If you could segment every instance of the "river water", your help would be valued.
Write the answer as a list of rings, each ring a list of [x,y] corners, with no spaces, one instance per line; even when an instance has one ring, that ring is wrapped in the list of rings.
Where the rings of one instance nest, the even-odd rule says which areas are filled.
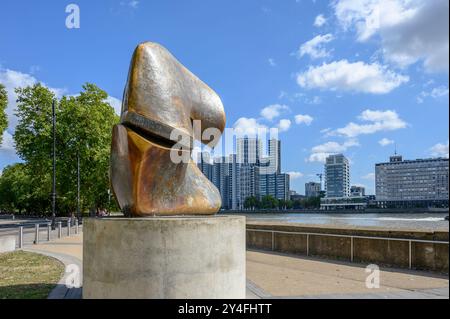
[[[343,214],[335,213],[306,214],[296,213],[250,213],[248,214],[241,214],[246,216],[248,221],[269,221],[289,223],[294,223],[311,225],[340,226],[379,227],[390,229],[428,230],[432,230],[449,231],[449,222],[445,220],[447,213],[424,213],[398,214],[394,213],[360,214],[347,213]]]

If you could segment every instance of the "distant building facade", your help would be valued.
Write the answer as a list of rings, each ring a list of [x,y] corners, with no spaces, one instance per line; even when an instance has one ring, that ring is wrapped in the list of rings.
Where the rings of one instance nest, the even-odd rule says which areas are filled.
[[[365,196],[365,187],[361,186],[357,186],[353,185],[350,189],[350,196],[353,197],[361,197]]]
[[[206,152],[202,152],[200,153],[199,154],[199,158],[197,162],[198,167],[207,178],[211,181],[212,181],[213,165],[212,160],[210,156],[210,153]]]
[[[375,164],[375,177],[376,199],[379,206],[386,208],[396,207],[400,208],[409,207],[448,207],[449,193],[448,188],[449,162],[449,158],[435,158],[411,160],[403,160],[401,155],[390,156],[390,162],[381,163]]]
[[[277,199],[286,201],[290,199],[289,193],[290,187],[290,175],[281,172],[281,141],[277,139],[269,139],[267,143],[268,156],[261,156],[259,165],[256,170],[258,181],[256,192],[260,200],[264,196],[270,195]]]
[[[264,196],[270,195],[277,199],[286,201],[290,199],[289,193],[290,185],[290,178],[288,174],[284,173],[274,173],[272,174],[259,174],[259,184],[258,195],[260,199]]]
[[[309,183],[305,183],[305,197],[318,197],[320,196],[321,188],[321,184],[316,182],[307,182]]]
[[[326,158],[325,169],[325,187],[326,197],[335,198],[346,197],[350,197],[350,171],[349,162],[347,158],[342,154],[337,154],[335,155],[331,155]]]
[[[256,138],[250,138],[246,137],[236,139],[236,154],[232,154],[226,157],[219,157],[211,160],[208,153],[200,153],[199,161],[197,165],[204,174],[217,188],[221,194],[222,202],[222,209],[238,210],[243,209],[246,198],[253,196],[260,199],[264,196],[270,195],[280,200],[289,200],[290,180],[289,175],[285,173],[281,173],[281,142],[276,139],[271,139],[267,142],[268,152],[268,156],[263,156],[262,151],[262,142]]]

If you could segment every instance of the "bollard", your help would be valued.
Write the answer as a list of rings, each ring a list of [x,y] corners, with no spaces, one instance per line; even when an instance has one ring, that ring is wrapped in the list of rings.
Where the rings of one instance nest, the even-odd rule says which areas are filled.
[[[34,244],[39,244],[39,224],[35,224],[35,239]]]
[[[47,227],[47,241],[50,241],[51,237],[51,224],[48,224]]]
[[[75,219],[75,234],[78,234],[79,232],[78,226],[79,227],[78,219]]]
[[[71,223],[69,219],[67,222],[67,235],[70,236],[71,234]]]
[[[23,226],[20,226],[19,229],[19,248],[22,249],[23,247]]]
[[[62,222],[58,222],[58,238],[62,238]]]

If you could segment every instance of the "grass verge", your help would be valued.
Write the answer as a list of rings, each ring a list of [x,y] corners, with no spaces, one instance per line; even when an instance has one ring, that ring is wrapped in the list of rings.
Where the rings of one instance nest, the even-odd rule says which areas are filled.
[[[0,299],[45,299],[64,273],[64,265],[59,261],[53,258],[39,254],[19,250],[14,252],[0,254]]]

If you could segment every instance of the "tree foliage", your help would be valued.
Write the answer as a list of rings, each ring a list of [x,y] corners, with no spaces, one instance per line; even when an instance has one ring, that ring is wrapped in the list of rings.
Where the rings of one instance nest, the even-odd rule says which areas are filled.
[[[53,92],[40,84],[17,89],[17,110],[18,124],[15,131],[14,138],[17,153],[24,162],[7,168],[0,178],[0,195],[6,198],[4,206],[14,210],[24,210],[28,213],[41,213],[50,212],[51,204],[50,196],[52,187],[52,147],[53,143],[52,126],[52,101],[55,100],[56,116],[56,165],[57,213],[66,214],[75,211],[77,191],[77,155],[80,159],[80,195],[82,210],[103,208],[107,208],[109,201],[109,160],[112,126],[117,123],[119,119],[114,110],[105,100],[108,96],[106,92],[94,85],[88,83],[83,86],[83,90],[78,96],[66,96],[57,101]],[[17,184],[25,185],[23,188],[14,188],[9,192],[1,185],[8,185],[15,179]]]
[[[8,123],[6,112],[7,104],[8,101],[7,94],[5,87],[1,84],[0,85],[0,146],[2,143],[3,137],[3,133],[7,127]]]

